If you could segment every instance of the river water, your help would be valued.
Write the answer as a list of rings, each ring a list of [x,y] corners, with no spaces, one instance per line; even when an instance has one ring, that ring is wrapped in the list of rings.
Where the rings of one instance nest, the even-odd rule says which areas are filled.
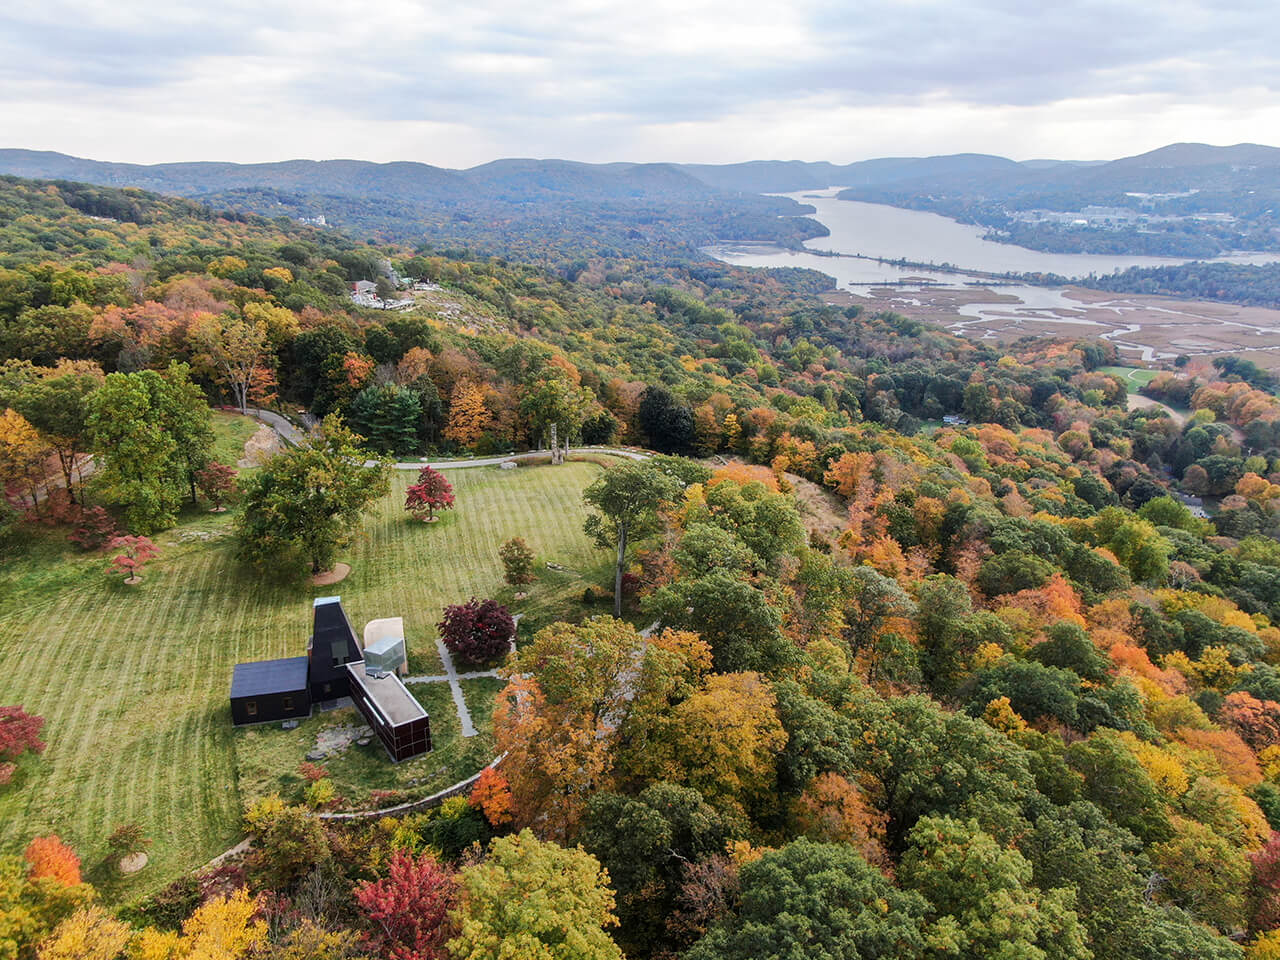
[[[907,277],[925,277],[955,285],[956,275],[913,268],[901,268],[857,258],[900,259],[986,272],[1053,273],[1067,277],[1083,277],[1091,273],[1104,274],[1134,266],[1162,266],[1189,262],[1183,258],[1048,253],[985,240],[982,227],[962,224],[936,214],[884,205],[834,199],[839,187],[820,191],[805,191],[781,195],[817,208],[810,216],[828,228],[830,235],[805,242],[809,250],[842,254],[837,258],[782,250],[772,246],[725,244],[706,249],[710,254],[724,261],[746,266],[787,266],[808,267],[832,275],[840,285],[901,280]],[[1280,253],[1232,255],[1221,259],[1241,263],[1262,263],[1280,260]]]
[[[805,242],[806,252],[783,249],[767,244],[727,243],[704,248],[705,253],[724,262],[747,267],[798,267],[819,271],[833,277],[841,291],[865,295],[869,286],[887,284],[918,290],[927,284],[978,293],[986,282],[974,275],[919,267],[901,267],[872,258],[899,259],[989,273],[1026,272],[1052,273],[1068,277],[1084,277],[1090,273],[1103,274],[1132,267],[1185,264],[1185,259],[1132,256],[1056,254],[985,240],[981,227],[962,224],[939,215],[884,205],[834,199],[837,188],[781,194],[817,209],[810,217],[825,225],[831,234]],[[1017,284],[992,287],[992,301],[964,303],[955,309],[966,320],[949,325],[959,333],[988,319],[1015,314],[1031,319],[1042,318],[1072,323],[1062,311],[1077,311],[1081,303],[1067,298],[1064,289]],[[1265,263],[1280,260],[1280,253],[1234,255],[1221,260],[1242,263]],[[1004,297],[1017,296],[1022,304],[1012,305]],[[1081,319],[1081,326],[1097,326],[1094,322]]]

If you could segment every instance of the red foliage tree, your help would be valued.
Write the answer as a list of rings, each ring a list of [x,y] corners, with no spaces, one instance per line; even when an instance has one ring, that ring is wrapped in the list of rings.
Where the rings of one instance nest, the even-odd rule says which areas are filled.
[[[444,947],[454,932],[448,916],[457,904],[457,884],[453,875],[427,854],[416,858],[398,851],[390,861],[388,877],[356,886],[355,896],[366,914],[380,926],[381,935],[378,939],[379,955],[396,960],[442,960],[449,955]]]
[[[65,844],[55,835],[51,835],[34,838],[23,853],[28,864],[30,879],[50,878],[66,886],[72,886],[81,883],[80,860],[73,850]]]
[[[196,472],[196,481],[201,493],[212,503],[214,512],[224,510],[224,504],[235,487],[237,472],[234,467],[213,461],[204,468]]]
[[[491,826],[495,828],[500,828],[511,823],[513,819],[513,799],[511,789],[506,777],[493,767],[486,767],[481,773],[474,786],[469,798],[470,806],[481,811]]]
[[[441,620],[437,625],[441,638],[451,653],[471,663],[477,664],[488,662],[508,652],[515,629],[514,621],[506,607],[491,599],[482,601],[473,598],[466,603],[446,606]]]
[[[455,500],[451,485],[443,475],[427,465],[421,469],[418,478],[418,482],[407,489],[405,509],[416,519],[427,521],[435,520],[434,511],[453,508]]]
[[[121,534],[115,520],[107,510],[99,505],[83,510],[80,516],[78,525],[68,536],[68,540],[87,552],[101,549]]]
[[[113,539],[109,545],[109,549],[122,551],[111,560],[111,568],[114,572],[126,575],[125,583],[136,584],[141,580],[140,571],[145,564],[159,555],[159,550],[151,540],[144,536],[121,536]]]
[[[299,772],[310,784],[329,776],[327,769],[323,766],[305,760],[299,764]]]
[[[1267,844],[1250,855],[1253,876],[1252,889],[1253,916],[1250,923],[1251,930],[1257,932],[1274,929],[1280,925],[1280,833],[1273,832]]]
[[[29,750],[36,753],[42,752],[46,746],[38,737],[45,720],[38,716],[27,714],[21,706],[0,706],[0,786],[9,783],[16,769],[16,760]]]
[[[1270,700],[1260,700],[1243,691],[1238,691],[1227,696],[1221,712],[1223,720],[1256,751],[1280,742],[1280,703]]]

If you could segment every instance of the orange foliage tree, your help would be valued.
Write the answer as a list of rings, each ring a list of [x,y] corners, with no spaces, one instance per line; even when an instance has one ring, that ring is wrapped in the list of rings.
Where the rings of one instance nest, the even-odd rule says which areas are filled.
[[[858,787],[836,773],[824,773],[815,778],[791,804],[791,815],[798,832],[816,841],[827,843],[846,843],[852,845],[870,862],[880,864],[887,862],[882,844],[886,818],[868,802]]]
[[[1227,695],[1221,711],[1222,721],[1237,733],[1256,751],[1280,742],[1280,703],[1270,700],[1260,700],[1245,691],[1238,691]]]
[[[455,386],[451,399],[448,422],[444,431],[446,438],[461,446],[472,446],[481,436],[489,416],[484,400],[484,390],[470,379],[461,379]]]
[[[1189,748],[1210,752],[1218,763],[1226,777],[1239,786],[1246,788],[1261,781],[1262,777],[1256,758],[1245,742],[1235,732],[1226,730],[1198,730],[1183,728],[1178,731],[1178,738]]]
[[[55,834],[34,838],[25,849],[24,855],[29,867],[29,875],[30,879],[50,878],[65,886],[73,886],[81,883],[80,859],[71,848],[62,842]]]
[[[481,773],[475,784],[469,797],[469,801],[472,807],[481,811],[492,827],[498,828],[511,824],[513,817],[512,810],[513,804],[511,787],[506,777],[494,767],[486,767]]]

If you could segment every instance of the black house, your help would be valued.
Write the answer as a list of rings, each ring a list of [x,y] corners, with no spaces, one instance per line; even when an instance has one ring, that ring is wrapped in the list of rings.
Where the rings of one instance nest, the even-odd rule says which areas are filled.
[[[236,664],[232,675],[231,704],[233,724],[238,726],[310,716],[312,704],[349,697],[380,739],[392,759],[397,762],[431,751],[430,717],[393,671],[366,667],[359,642],[337,597],[317,598],[313,604],[313,631],[305,657]]]
[[[313,630],[308,647],[309,672],[312,700],[318,703],[350,696],[349,676],[345,664],[363,660],[358,640],[340,603],[340,597],[316,598],[313,604]]]
[[[233,724],[243,725],[310,716],[312,703],[308,674],[308,657],[290,658],[237,664],[234,669],[230,699]]]
[[[414,757],[431,750],[430,724],[427,712],[393,672],[368,672],[364,662],[348,664],[352,700],[382,742],[392,760],[396,762]]]

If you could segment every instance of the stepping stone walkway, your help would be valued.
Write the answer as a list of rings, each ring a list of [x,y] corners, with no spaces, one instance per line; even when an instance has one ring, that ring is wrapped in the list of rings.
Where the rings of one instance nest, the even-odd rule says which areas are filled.
[[[497,678],[500,674],[494,669],[457,673],[451,653],[442,641],[437,637],[435,644],[441,661],[446,671],[444,675],[429,675],[404,677],[404,684],[447,682],[449,686],[461,727],[462,736],[467,738],[475,736],[478,732],[475,727],[459,681],[482,678]],[[512,654],[517,650],[514,634],[509,644]],[[522,615],[516,615],[513,619],[517,626]]]

